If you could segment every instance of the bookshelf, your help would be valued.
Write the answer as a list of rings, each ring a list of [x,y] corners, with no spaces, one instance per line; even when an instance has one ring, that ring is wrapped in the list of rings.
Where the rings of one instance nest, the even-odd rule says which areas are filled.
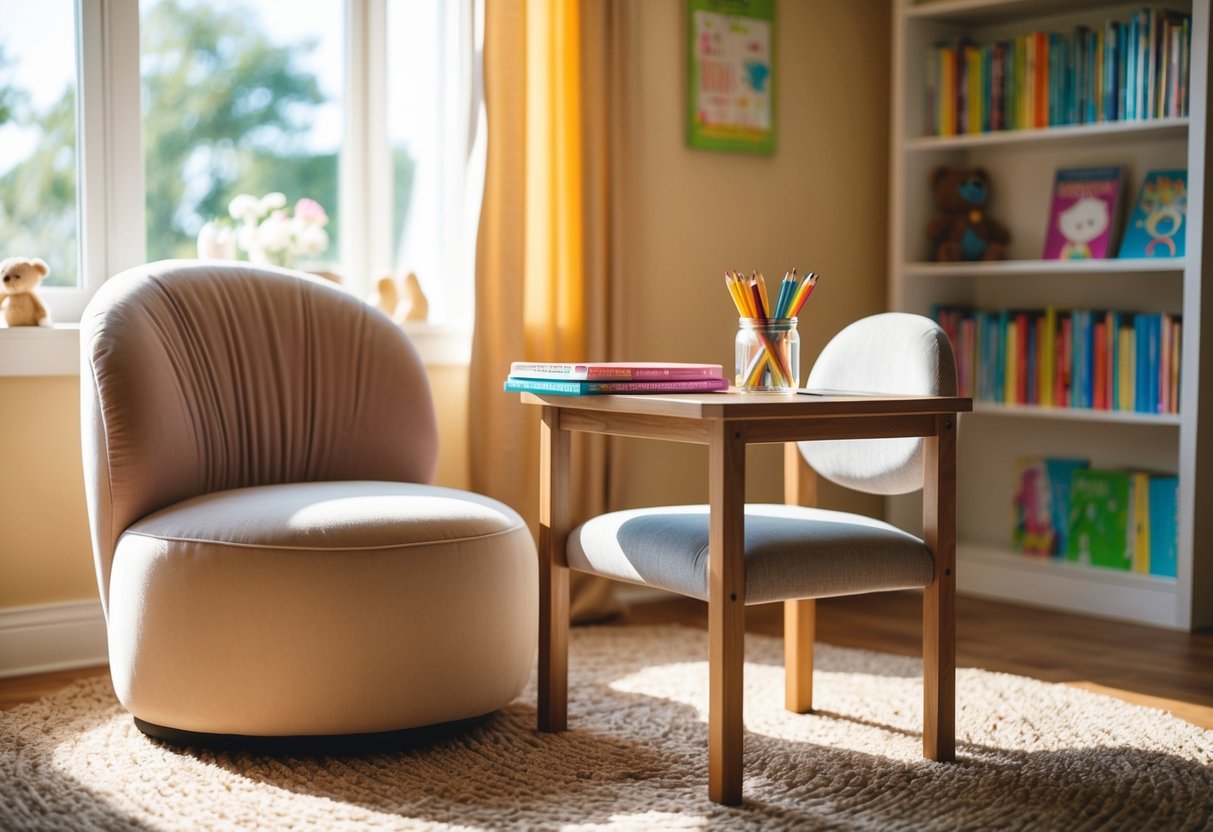
[[[936,0],[932,2],[894,1],[890,184],[889,297],[891,308],[928,315],[936,303],[994,308],[1084,308],[1179,314],[1184,320],[1180,413],[1165,415],[977,403],[961,423],[958,477],[958,588],[963,592],[1183,630],[1213,627],[1213,397],[1213,328],[1201,326],[1213,313],[1213,291],[1202,296],[1203,240],[1207,228],[1205,188],[1210,0],[1143,4],[1192,13],[1190,100],[1188,116],[945,136],[926,135],[927,51],[934,44],[967,35],[985,44],[1034,31],[1069,31],[1082,24],[1097,29],[1111,16],[1122,19],[1143,6],[1100,0]],[[1010,544],[1015,460],[1027,456],[1083,456],[1099,467],[1121,467],[1176,473],[1179,477],[1178,567],[1175,579],[1109,570],[1017,554]],[[1131,204],[1148,169],[1188,168],[1187,256],[1179,260],[1113,260],[1070,262],[1040,260],[1056,168],[1122,164],[1125,169],[1123,201]],[[981,165],[989,171],[994,192],[987,212],[1012,231],[1006,261],[989,263],[934,263],[923,231],[934,209],[928,178],[938,165]],[[911,529],[920,512],[913,497],[889,499],[889,519]]]

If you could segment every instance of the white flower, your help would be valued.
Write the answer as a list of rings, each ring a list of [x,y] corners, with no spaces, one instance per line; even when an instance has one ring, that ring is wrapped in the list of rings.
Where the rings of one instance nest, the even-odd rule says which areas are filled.
[[[301,253],[308,257],[316,257],[325,251],[329,244],[329,235],[321,226],[314,224],[306,224],[298,235],[298,241]]]
[[[239,194],[229,202],[229,214],[235,219],[243,223],[256,222],[265,212],[261,210],[261,200],[249,194]]]
[[[241,223],[235,233],[235,242],[248,256],[251,261],[272,263],[292,267],[300,256],[315,258],[329,247],[330,239],[324,227],[329,220],[322,206],[316,201],[306,197],[299,200],[294,207],[294,217],[287,208],[285,195],[280,192],[271,192],[259,198],[248,194],[240,194],[229,203],[229,213]],[[200,252],[203,241],[200,236]]]
[[[261,214],[265,214],[286,207],[286,198],[284,194],[280,192],[270,192],[263,196],[260,201]]]
[[[258,226],[256,236],[260,246],[268,252],[284,252],[291,248],[294,235],[291,221],[283,211],[275,211]]]

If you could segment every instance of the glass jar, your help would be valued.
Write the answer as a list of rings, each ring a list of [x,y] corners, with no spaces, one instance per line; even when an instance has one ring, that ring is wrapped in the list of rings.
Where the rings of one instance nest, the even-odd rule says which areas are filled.
[[[796,318],[760,319],[743,317],[739,319],[739,328],[735,341],[736,376],[735,387],[744,392],[793,392],[799,387],[799,363],[800,343]]]

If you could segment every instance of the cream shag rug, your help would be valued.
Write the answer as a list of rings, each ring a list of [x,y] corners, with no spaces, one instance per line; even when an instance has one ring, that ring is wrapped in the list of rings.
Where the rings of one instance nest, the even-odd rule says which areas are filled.
[[[1210,829],[1213,824],[1213,734],[1162,713],[1082,690],[969,668],[958,671],[958,758],[955,764],[933,764],[920,757],[921,691],[919,660],[819,645],[815,693],[819,712],[799,717],[783,710],[782,646],[777,638],[749,636],[745,672],[745,805],[731,809],[711,804],[706,797],[707,644],[705,631],[687,628],[599,627],[572,631],[569,732],[551,736],[535,732],[534,685],[504,711],[461,733],[388,753],[348,757],[285,757],[178,750],[143,737],[115,701],[104,678],[88,679],[43,700],[0,714],[0,829],[348,830],[363,829],[728,829]]]

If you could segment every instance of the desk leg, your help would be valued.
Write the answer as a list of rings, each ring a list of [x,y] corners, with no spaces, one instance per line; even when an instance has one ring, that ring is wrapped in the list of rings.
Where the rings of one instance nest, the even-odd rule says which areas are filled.
[[[816,601],[812,599],[793,599],[784,602],[785,694],[785,708],[793,713],[804,714],[812,712],[814,652],[816,609]]]
[[[742,800],[744,613],[745,596],[744,545],[745,447],[740,430],[725,423],[715,423],[709,449],[710,523],[708,591],[709,597],[709,796],[712,801],[727,805],[738,805]]]
[[[793,599],[784,602],[785,692],[785,709],[800,714],[810,713],[812,709],[816,601],[812,599]],[[817,506],[816,475],[804,460],[797,443],[789,442],[785,444],[784,481],[785,505]]]
[[[936,436],[926,438],[924,445],[924,481],[923,514],[924,539],[935,560],[934,581],[924,591],[923,628],[924,706],[923,752],[925,757],[939,761],[953,761],[955,754],[955,586],[956,414],[938,416]]]
[[[559,428],[559,410],[545,406],[542,411],[541,444],[539,561],[539,650],[538,673],[538,729],[545,732],[560,732],[567,728],[567,700],[569,604],[569,573],[565,549],[569,527],[569,482],[570,436],[568,431]]]

